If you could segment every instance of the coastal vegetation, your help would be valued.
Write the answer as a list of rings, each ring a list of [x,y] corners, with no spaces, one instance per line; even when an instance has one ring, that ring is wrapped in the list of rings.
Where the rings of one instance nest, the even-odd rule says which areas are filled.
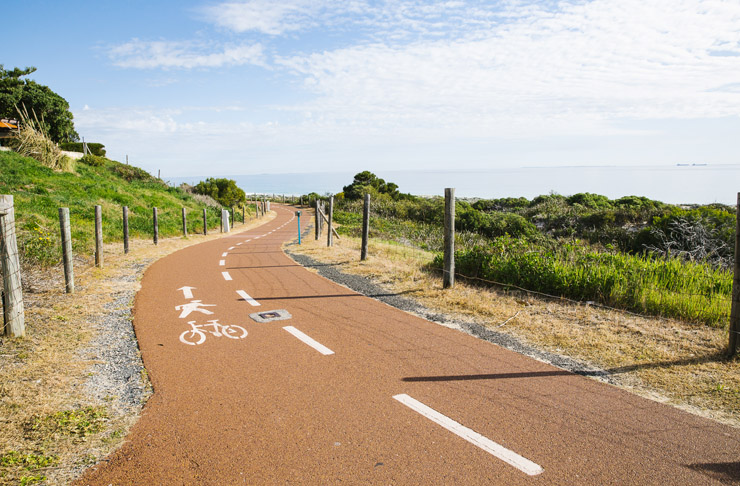
[[[229,207],[237,205],[241,205],[246,203],[246,196],[244,191],[236,185],[234,180],[223,178],[208,178],[204,181],[201,181],[192,188],[194,193],[211,197],[223,205]]]
[[[735,217],[734,208],[716,204],[701,206],[675,206],[635,195],[612,200],[602,195],[581,193],[569,196],[553,194],[539,196],[531,200],[520,198],[461,200],[456,201],[456,273],[482,284],[517,287],[531,291],[653,315],[672,317],[719,327],[727,326],[731,300]],[[392,193],[384,193],[367,184],[357,190],[357,180],[374,180],[362,172],[336,201],[335,216],[341,234],[360,235],[363,191],[372,193],[371,237],[392,241],[436,253],[427,266],[429,272],[441,269],[442,261],[444,199],[400,196],[394,183]]]

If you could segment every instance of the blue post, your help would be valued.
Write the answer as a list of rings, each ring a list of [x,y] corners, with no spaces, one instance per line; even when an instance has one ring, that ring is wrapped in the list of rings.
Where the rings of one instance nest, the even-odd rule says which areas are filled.
[[[298,224],[298,244],[301,245],[301,228],[300,221],[301,211],[296,211],[296,213]]]

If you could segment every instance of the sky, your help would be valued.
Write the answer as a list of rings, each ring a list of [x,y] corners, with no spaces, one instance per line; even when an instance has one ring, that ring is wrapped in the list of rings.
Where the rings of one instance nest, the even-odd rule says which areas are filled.
[[[740,0],[506,0],[500,1],[220,0],[25,0],[5,3],[0,63],[6,68],[36,66],[31,78],[48,86],[68,100],[80,135],[87,141],[104,143],[110,157],[170,176],[349,171],[496,169],[510,167],[580,165],[673,165],[681,163],[737,164],[740,145]]]

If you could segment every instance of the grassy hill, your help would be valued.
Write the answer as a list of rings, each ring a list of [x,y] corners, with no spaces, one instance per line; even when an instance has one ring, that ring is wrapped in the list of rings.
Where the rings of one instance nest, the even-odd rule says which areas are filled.
[[[202,232],[202,209],[207,208],[209,229],[220,228],[220,208],[205,198],[187,193],[179,188],[170,187],[139,168],[102,158],[94,159],[99,166],[77,161],[72,172],[60,172],[50,169],[33,159],[21,156],[13,152],[0,152],[0,193],[14,196],[19,248],[25,263],[48,265],[58,262],[61,256],[58,216],[58,207],[69,207],[74,249],[76,254],[91,254],[94,246],[94,205],[102,206],[104,242],[122,241],[122,206],[129,206],[129,229],[131,238],[152,238],[152,207],[158,207],[159,232],[160,238],[181,235],[181,207],[187,208],[188,232]]]

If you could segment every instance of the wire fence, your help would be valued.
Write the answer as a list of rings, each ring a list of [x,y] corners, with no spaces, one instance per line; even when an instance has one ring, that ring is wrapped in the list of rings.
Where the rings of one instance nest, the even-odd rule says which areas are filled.
[[[59,230],[53,232],[40,226],[37,222],[24,229],[22,224],[16,225],[15,212],[12,196],[0,195],[0,295],[0,310],[3,316],[1,333],[14,337],[22,337],[25,333],[23,298],[21,283],[22,275],[21,260],[24,266],[39,265],[43,267],[55,267],[61,263],[64,270],[66,290],[69,294],[74,291],[73,260],[80,256],[72,254],[72,243],[68,208],[59,208],[59,223],[62,230],[60,239]],[[123,252],[128,253],[129,212],[124,209],[122,219],[103,218],[96,206],[95,255],[95,266],[102,266],[104,226],[108,230],[105,234],[112,239],[114,233],[123,235]],[[188,237],[188,228],[195,235],[201,216],[197,211],[189,218],[185,207],[168,213],[167,235],[176,234],[176,228],[181,228],[183,237]],[[158,215],[157,208],[153,208],[153,216],[151,220],[140,217],[136,220],[137,235],[141,236],[148,232],[153,233],[155,245],[159,235]],[[89,215],[87,211],[76,220],[79,225],[75,241],[76,250],[87,250]],[[221,232],[227,232],[236,225],[239,214],[232,206],[231,211],[220,209]],[[247,204],[241,206],[241,222],[246,224]],[[204,208],[202,234],[207,234],[208,224]],[[210,213],[211,225],[215,218]],[[261,215],[266,214],[262,207]],[[255,218],[261,217],[256,213]]]

